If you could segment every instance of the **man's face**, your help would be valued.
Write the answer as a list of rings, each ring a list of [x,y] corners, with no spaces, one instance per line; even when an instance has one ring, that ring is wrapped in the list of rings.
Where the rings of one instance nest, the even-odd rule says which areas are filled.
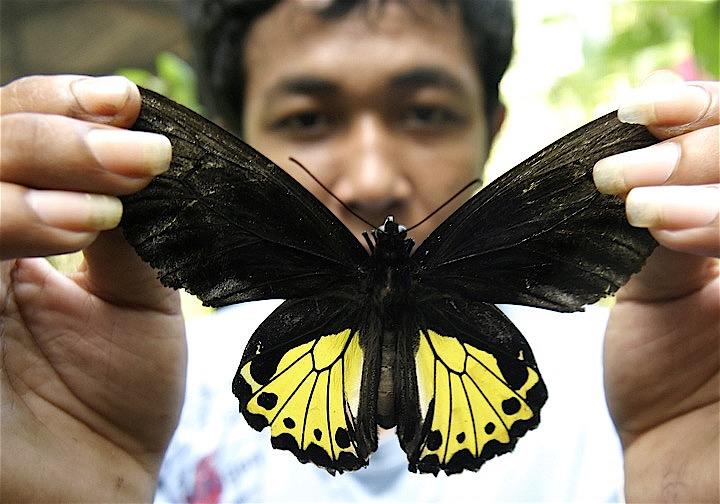
[[[473,56],[458,12],[427,2],[412,2],[409,7],[390,2],[376,11],[357,9],[339,18],[324,18],[295,0],[283,2],[257,21],[248,35],[245,58],[247,79],[244,125],[244,139],[290,173],[336,214],[358,237],[368,226],[353,216],[288,159],[289,155],[299,160],[341,200],[371,223],[380,225],[388,214],[407,227],[417,223],[450,198],[459,189],[481,173],[487,154],[483,89],[474,69]],[[462,202],[461,198],[411,233],[419,243]]]

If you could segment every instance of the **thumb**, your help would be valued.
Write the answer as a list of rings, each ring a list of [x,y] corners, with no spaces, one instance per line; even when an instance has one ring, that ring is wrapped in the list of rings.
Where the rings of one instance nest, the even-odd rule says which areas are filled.
[[[163,286],[158,279],[156,271],[141,260],[134,250],[125,240],[120,229],[101,233],[95,241],[83,251],[85,259],[78,272],[76,280],[88,291],[104,300],[116,305],[161,311],[173,315],[180,314],[180,300],[178,292]]]

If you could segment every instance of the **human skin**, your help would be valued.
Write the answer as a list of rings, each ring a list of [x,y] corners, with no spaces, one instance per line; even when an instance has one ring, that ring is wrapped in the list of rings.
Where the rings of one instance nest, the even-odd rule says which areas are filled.
[[[446,21],[457,27],[460,18],[431,3],[417,13],[392,3],[384,8],[381,17],[368,21],[367,13],[357,11],[337,20],[297,14],[305,9],[286,2],[258,21],[250,31],[245,57],[248,70],[244,138],[302,182],[348,226],[359,239],[367,228],[288,159],[289,154],[303,163],[341,200],[375,226],[383,223],[386,216],[393,215],[397,221],[409,227],[426,217],[472,179],[480,176],[487,156],[487,122],[483,109],[484,98],[467,38],[462,30],[447,31]],[[412,233],[419,242],[461,203],[461,198]],[[293,29],[277,31],[283,24]]]
[[[182,319],[176,294],[162,287],[116,231],[106,231],[120,220],[114,200],[78,199],[54,205],[46,192],[26,198],[29,188],[115,196],[137,191],[168,164],[167,141],[123,131],[138,116],[139,91],[127,82],[67,77],[33,77],[4,86],[0,99],[2,127],[1,221],[2,285],[2,462],[0,501],[144,501],[152,499],[159,466],[181,409],[186,355]],[[286,160],[292,154],[365,218],[374,222],[391,212],[403,223],[414,224],[480,172],[486,156],[481,88],[467,62],[471,61],[458,18],[421,3],[413,11],[428,14],[421,25],[391,4],[375,22],[356,16],[321,23],[311,12],[297,11],[289,31],[287,2],[261,20],[249,37],[245,139],[295,175],[357,233],[365,228]],[[716,260],[684,251],[718,254],[713,235],[684,237],[654,230],[656,238],[676,251],[660,247],[643,271],[619,292],[608,330],[605,363],[608,401],[625,447],[628,500],[661,500],[673,489],[676,500],[718,500],[711,465],[717,463],[717,356],[718,276]],[[683,98],[683,84],[675,86],[666,114],[649,121],[661,138],[681,133],[681,158],[671,177],[657,184],[717,184],[717,173],[703,167],[718,166],[717,144],[707,140],[717,132],[717,115],[694,121],[706,108]],[[459,80],[461,91],[423,85],[388,96],[387,80],[410,69],[411,54],[437,64]],[[331,109],[323,108],[327,96],[282,95],[267,99],[269,86],[299,72],[338,84]],[[86,260],[79,271],[66,279],[40,259],[16,259],[82,249]],[[636,162],[651,174],[667,171],[656,155]],[[367,53],[349,63],[343,46],[349,37]],[[87,131],[100,128],[117,132],[113,138],[87,140]],[[441,214],[417,233],[419,240],[443,219]],[[668,123],[669,117],[693,123],[682,130]],[[424,42],[446,44],[440,52],[423,46]],[[713,98],[717,105],[717,85],[704,84]],[[658,196],[638,205],[648,207],[662,203]]]
[[[672,145],[680,152],[678,158],[659,153],[657,148],[607,158],[595,168],[596,179],[613,179],[620,172],[623,179],[639,181],[643,184],[599,184],[601,191],[626,195],[629,222],[648,227],[660,244],[643,269],[617,293],[606,331],[604,361],[606,397],[624,449],[626,482],[625,487],[627,502],[717,502],[720,498],[720,449],[717,442],[720,429],[720,289],[718,257],[720,253],[718,139],[718,82],[682,83],[678,77],[663,72],[650,76],[643,90],[625,105],[627,109],[642,108],[644,112],[637,122],[648,124],[653,134],[666,141],[656,147]]]

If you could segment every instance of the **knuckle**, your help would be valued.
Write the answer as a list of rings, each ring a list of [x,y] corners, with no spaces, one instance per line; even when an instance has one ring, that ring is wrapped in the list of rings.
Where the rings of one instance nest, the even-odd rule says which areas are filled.
[[[51,76],[30,76],[17,79],[2,87],[0,91],[0,113],[7,114],[21,112],[36,112],[68,115],[68,109],[74,105],[70,99],[69,83],[77,77],[72,75],[55,75]]]
[[[0,121],[3,133],[2,137],[0,141],[2,156],[4,162],[22,157],[33,151],[36,146],[40,147],[49,140],[49,135],[52,133],[48,131],[47,122],[42,115],[22,112],[20,112],[0,117]]]
[[[2,87],[0,95],[0,111],[4,114],[12,112],[19,112],[26,111],[31,109],[31,104],[35,102],[40,91],[40,89],[43,85],[50,77],[44,76],[27,76],[15,80]]]

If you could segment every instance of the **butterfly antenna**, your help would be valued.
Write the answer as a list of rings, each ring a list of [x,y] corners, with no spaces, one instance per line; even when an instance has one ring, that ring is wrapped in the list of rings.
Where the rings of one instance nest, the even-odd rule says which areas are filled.
[[[406,229],[410,231],[418,227],[424,223],[444,208],[456,198],[461,194],[471,187],[477,184],[481,184],[482,182],[481,178],[477,178],[471,181],[458,191],[450,198],[444,203],[432,212],[419,222],[412,226]]]
[[[331,191],[312,173],[303,165],[299,161],[292,157],[290,157],[289,160],[295,163],[302,169],[321,187],[330,195],[343,206],[346,210],[358,219],[368,225],[370,228],[377,229],[377,227],[369,222],[361,216],[354,211],[340,199]]]

